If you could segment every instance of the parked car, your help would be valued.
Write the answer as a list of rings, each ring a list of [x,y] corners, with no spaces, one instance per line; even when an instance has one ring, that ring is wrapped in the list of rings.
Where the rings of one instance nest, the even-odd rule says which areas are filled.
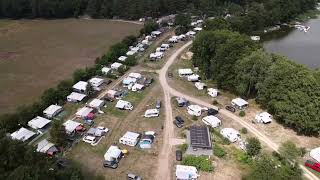
[[[180,150],[176,150],[176,160],[178,161],[182,161],[182,151]]]
[[[127,175],[127,179],[130,180],[142,180],[142,178],[134,174],[130,173],[128,174]]]
[[[172,72],[168,72],[168,77],[171,78],[173,77],[173,73]]]
[[[180,122],[176,120],[173,121],[173,122],[178,128],[182,128],[183,126],[184,125]]]
[[[145,82],[144,80],[144,85],[146,86],[150,86],[153,82],[153,78],[146,78]]]
[[[218,111],[212,108],[208,109],[207,115],[209,116],[213,115],[213,116],[219,113],[218,112]]]
[[[161,108],[161,102],[162,101],[158,100],[156,102],[156,108],[159,109]]]
[[[113,168],[111,169],[116,169],[118,167],[118,163],[115,161],[104,161],[103,164],[104,167]]]
[[[236,113],[236,109],[233,107],[228,105],[224,108],[227,110],[234,113],[235,111]]]
[[[175,119],[180,122],[183,123],[184,123],[184,121],[182,117],[178,116],[176,116]]]
[[[305,163],[305,166],[308,167],[309,167],[314,170],[318,172],[320,172],[320,163],[317,163],[313,161],[309,160],[308,159]]]
[[[65,168],[69,166],[70,166],[70,164],[68,160],[60,158],[60,159],[57,160],[56,163],[59,168]]]

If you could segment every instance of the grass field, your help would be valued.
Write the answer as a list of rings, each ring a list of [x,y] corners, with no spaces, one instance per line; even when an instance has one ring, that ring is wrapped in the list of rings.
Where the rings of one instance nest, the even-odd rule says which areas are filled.
[[[109,46],[119,41],[124,37],[131,34],[136,34],[142,26],[125,22],[119,22],[103,20],[87,20],[66,19],[62,20],[24,20],[20,21],[0,20],[0,85],[0,113],[2,113],[14,110],[18,105],[30,103],[37,99],[45,89],[55,86],[59,81],[71,77],[72,72],[76,69],[85,67],[94,63],[94,59],[99,56],[107,50]]]

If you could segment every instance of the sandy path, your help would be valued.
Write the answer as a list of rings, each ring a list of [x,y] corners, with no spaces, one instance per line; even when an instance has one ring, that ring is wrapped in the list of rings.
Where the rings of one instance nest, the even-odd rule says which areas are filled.
[[[171,87],[169,85],[166,78],[167,71],[168,69],[182,52],[192,44],[192,40],[179,49],[173,54],[169,58],[164,66],[160,71],[159,77],[161,85],[163,89],[165,98],[165,104],[166,116],[164,133],[163,144],[161,152],[159,156],[158,167],[157,173],[154,179],[171,179],[170,173],[172,168],[170,162],[169,163],[170,158],[170,154],[172,150],[172,146],[170,145],[170,141],[173,137],[174,129],[172,121],[173,121],[172,113],[172,109],[170,100],[171,96],[176,96],[183,97],[192,102],[197,104],[211,108],[216,108],[216,107],[208,103],[191,96],[182,93],[177,91]],[[221,115],[230,118],[249,130],[253,134],[261,141],[265,143],[268,147],[275,151],[278,151],[279,145],[275,143],[251,125],[239,117],[228,111],[221,109],[219,112]],[[303,171],[305,177],[311,180],[319,180],[316,176],[302,165],[299,166]]]

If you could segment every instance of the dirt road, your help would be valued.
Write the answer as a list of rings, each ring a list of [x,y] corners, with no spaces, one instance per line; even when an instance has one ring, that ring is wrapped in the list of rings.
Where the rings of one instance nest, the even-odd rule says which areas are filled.
[[[170,162],[170,154],[172,150],[172,146],[170,145],[170,141],[173,136],[174,132],[172,112],[171,102],[170,100],[171,96],[176,96],[183,97],[191,102],[210,108],[217,108],[210,104],[193,97],[187,95],[177,91],[169,85],[166,78],[167,70],[184,50],[192,44],[192,40],[179,49],[171,56],[169,58],[164,66],[160,71],[159,78],[161,86],[162,86],[165,98],[165,104],[166,116],[164,133],[163,146],[160,155],[158,165],[158,170],[155,179],[159,179],[159,180],[171,178],[170,172],[172,168]],[[276,144],[271,140],[255,128],[250,124],[239,117],[228,111],[222,109],[218,112],[223,116],[225,116],[237,122],[241,125],[246,128],[261,141],[265,143],[268,147],[275,151],[278,151],[279,145]],[[302,165],[299,166],[303,171],[305,177],[311,180],[317,180],[320,179],[311,172]]]

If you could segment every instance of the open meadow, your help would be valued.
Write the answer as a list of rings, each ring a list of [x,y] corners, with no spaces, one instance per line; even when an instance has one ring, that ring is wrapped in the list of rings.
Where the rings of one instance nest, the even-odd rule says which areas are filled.
[[[135,23],[98,20],[65,19],[63,20],[21,20],[17,21],[5,20],[0,20],[0,113],[13,111],[17,106],[25,104],[31,103],[37,99],[45,89],[55,86],[61,80],[70,78],[74,70],[79,68],[83,68],[94,63],[95,58],[101,56],[113,44],[122,40],[124,36],[137,34],[142,26]]]

